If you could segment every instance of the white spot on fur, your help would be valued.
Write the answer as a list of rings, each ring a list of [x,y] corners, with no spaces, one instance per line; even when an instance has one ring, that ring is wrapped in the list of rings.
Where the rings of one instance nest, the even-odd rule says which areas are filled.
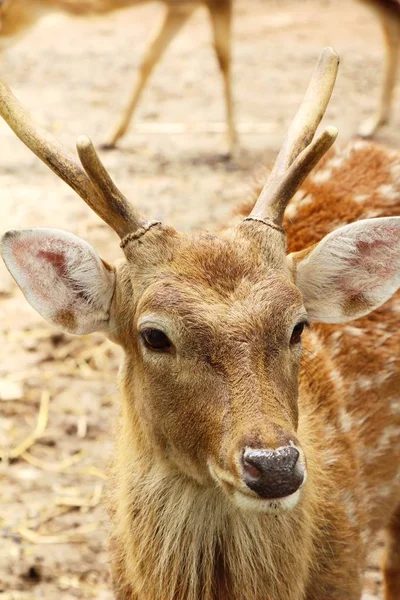
[[[391,302],[391,310],[395,313],[400,313],[400,297],[395,297]]]
[[[381,214],[381,209],[379,208],[372,208],[370,209],[365,211],[363,216],[365,217],[363,218],[370,219],[379,218]]]
[[[392,184],[382,184],[377,188],[377,192],[381,194],[384,198],[390,200],[394,200],[399,198],[399,190]]]
[[[390,449],[393,443],[397,441],[400,437],[400,426],[396,425],[391,425],[385,428],[377,442],[375,448],[371,448],[371,452],[367,456],[367,462],[371,464],[380,458],[381,454],[385,452]]]
[[[332,170],[326,168],[319,171],[317,171],[312,177],[312,182],[316,184],[322,184],[327,182],[332,176]]]
[[[390,170],[390,174],[393,179],[395,183],[399,184],[400,182],[400,165],[398,161],[398,155],[396,150],[393,155],[394,156],[390,156],[395,159],[395,162],[391,165]]]
[[[347,490],[341,493],[341,502],[343,503],[346,513],[347,518],[350,524],[355,527],[358,525],[358,517],[355,503],[353,493]]]
[[[344,329],[345,333],[353,337],[358,337],[362,336],[365,332],[361,329],[360,328],[348,325],[344,327]]]
[[[393,491],[392,487],[388,486],[385,486],[378,489],[379,496],[386,498],[390,496]]]
[[[358,194],[353,197],[354,202],[361,203],[363,203],[369,199],[371,197],[367,194]]]
[[[388,449],[391,445],[393,438],[400,437],[400,426],[396,425],[389,425],[383,432],[381,436],[378,441],[376,448],[378,452]]]
[[[368,142],[367,142],[363,140],[357,140],[352,144],[351,148],[356,151],[364,149],[368,146]]]
[[[342,154],[333,157],[328,161],[326,166],[332,169],[340,169],[345,161],[345,156]]]
[[[316,353],[324,351],[324,348],[322,343],[320,339],[315,331],[310,331],[309,336],[312,346],[312,350]],[[314,356],[310,356],[311,359]]]
[[[331,339],[336,342],[339,341],[343,334],[344,333],[340,330],[336,330],[331,336]]]
[[[361,376],[353,381],[353,390],[369,390],[374,388],[378,388],[386,382],[390,377],[392,373],[389,371],[387,371],[371,377]]]
[[[344,386],[344,381],[342,376],[339,370],[335,368],[334,367],[331,371],[331,378],[335,386],[341,391]]]
[[[333,171],[341,168],[347,157],[342,153],[334,156],[326,162],[324,167],[319,170],[315,172],[312,178],[313,183],[318,184],[323,184],[332,179]]]
[[[289,204],[287,208],[286,207],[285,216],[290,220],[296,219],[295,218],[297,214],[298,206],[294,204]]]
[[[370,387],[373,387],[374,382],[373,378],[366,377],[364,376],[359,376],[354,382],[354,388],[356,389],[367,390],[372,388]]]
[[[393,415],[400,415],[400,398],[399,398],[392,400],[390,403],[390,408]]]
[[[332,449],[326,448],[323,451],[323,459],[326,465],[330,465],[334,464],[338,461],[338,457]]]
[[[285,212],[286,217],[292,220],[296,217],[299,207],[303,205],[311,204],[313,200],[313,196],[310,194],[306,194],[304,190],[298,190],[294,195],[291,200]]]
[[[339,414],[339,420],[341,429],[344,434],[349,433],[352,427],[352,418],[350,414],[344,407],[340,407]]]

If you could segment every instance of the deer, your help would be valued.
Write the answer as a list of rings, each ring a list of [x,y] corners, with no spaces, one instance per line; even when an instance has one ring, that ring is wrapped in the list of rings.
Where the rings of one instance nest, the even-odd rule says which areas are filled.
[[[385,60],[379,104],[375,113],[361,124],[359,128],[359,134],[363,137],[368,138],[373,136],[381,127],[389,122],[397,76],[398,66],[400,55],[400,0],[358,0],[373,10],[376,14],[380,22],[385,48]]]
[[[109,150],[114,149],[127,132],[152,72],[173,40],[198,7],[202,5],[208,9],[212,30],[216,55],[223,80],[227,126],[228,157],[234,154],[238,139],[235,123],[231,75],[231,29],[233,0],[158,0],[165,5],[166,9],[163,21],[156,35],[147,49],[139,67],[138,79],[134,86],[127,105],[105,143],[101,145],[102,149]],[[9,45],[33,26],[43,15],[56,11],[62,11],[68,14],[78,16],[102,15],[136,5],[143,4],[151,0],[0,0],[0,49]],[[359,135],[366,138],[373,137],[378,130],[389,121],[395,86],[400,44],[400,0],[357,0],[373,9],[381,23],[385,46],[385,61],[380,99],[376,112],[359,126]]]
[[[7,267],[29,303],[53,325],[74,336],[99,331],[123,348],[125,357],[120,372],[121,401],[107,501],[111,520],[110,547],[115,598],[128,600],[360,600],[367,552],[378,531],[385,528],[387,540],[383,564],[385,600],[400,598],[400,416],[398,342],[400,267],[400,153],[360,139],[333,151],[337,130],[331,125],[316,133],[332,93],[338,68],[338,55],[328,47],[321,55],[304,98],[257,200],[239,207],[240,219],[220,230],[186,233],[142,216],[116,186],[87,136],[76,140],[80,163],[54,138],[37,125],[4,82],[0,86],[0,114],[24,144],[77,193],[118,236],[123,257],[111,266],[84,240],[61,230],[40,228],[8,231],[2,236],[1,253]]]
[[[106,142],[101,145],[103,149],[113,149],[127,132],[135,112],[152,72],[175,37],[200,5],[204,6],[209,14],[215,51],[223,81],[227,124],[228,155],[234,152],[237,141],[237,135],[235,126],[231,79],[231,40],[232,0],[159,0],[165,7],[165,13],[161,25],[146,51],[139,67],[138,79],[135,83],[127,105],[118,122],[111,132]],[[101,16],[119,10],[145,3],[152,0],[0,0],[0,49],[9,45],[33,26],[42,16],[52,12],[58,11],[77,16]]]

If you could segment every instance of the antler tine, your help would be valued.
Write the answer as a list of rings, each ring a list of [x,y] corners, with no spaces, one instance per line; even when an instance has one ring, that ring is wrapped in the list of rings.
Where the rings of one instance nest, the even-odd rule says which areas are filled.
[[[119,189],[115,185],[100,159],[90,139],[85,136],[80,136],[77,141],[77,150],[82,164],[90,180],[98,195],[107,199],[107,205],[109,209],[109,223],[115,231],[121,224],[123,229],[119,232],[121,238],[144,225],[143,221],[139,216]]]
[[[333,90],[339,65],[339,58],[332,48],[326,48],[321,55],[305,96],[291,125],[273,168],[263,189],[249,217],[253,219],[271,219],[276,225],[281,225],[287,203],[310,172],[332,145],[337,136],[337,130],[330,126],[317,138],[313,140],[317,128],[325,112]]]
[[[5,83],[0,80],[0,114],[23,143],[59,177],[73,189],[121,238],[135,230],[143,224],[132,207],[114,185],[93,149],[91,156],[95,155],[96,159],[86,159],[87,152],[83,150],[89,177],[69,152],[52,136],[37,125],[30,114],[20,103]],[[96,167],[99,171],[99,176],[95,175]],[[104,185],[99,184],[103,181]]]

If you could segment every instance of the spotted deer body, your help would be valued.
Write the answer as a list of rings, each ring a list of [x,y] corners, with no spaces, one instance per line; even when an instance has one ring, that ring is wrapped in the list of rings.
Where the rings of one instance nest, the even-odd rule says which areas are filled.
[[[338,65],[334,52],[325,51],[287,138],[257,202],[242,209],[250,216],[221,232],[186,235],[155,221],[144,221],[115,187],[86,137],[77,142],[83,170],[41,131],[3,84],[0,88],[0,111],[18,135],[120,235],[124,259],[114,267],[105,264],[85,241],[57,230],[10,231],[3,237],[2,252],[5,263],[32,305],[49,321],[74,334],[101,330],[124,349],[125,359],[120,376],[122,402],[109,496],[114,591],[119,600],[361,600],[366,555],[377,532],[386,527],[389,536],[384,562],[385,600],[398,600],[400,589],[399,525],[400,497],[400,429],[398,333],[400,269],[399,154],[360,141],[324,157],[337,135],[332,127],[313,137],[330,97]],[[321,166],[296,190],[321,157]]]
[[[236,136],[231,85],[231,30],[232,0],[158,0],[165,8],[164,19],[156,35],[147,49],[139,68],[138,78],[135,83],[127,106],[103,147],[107,149],[113,148],[126,133],[150,76],[171,42],[199,6],[205,6],[209,13],[215,51],[223,80],[227,121],[227,132],[229,152],[235,148]],[[53,12],[63,12],[70,15],[84,17],[103,16],[115,11],[147,3],[152,0],[0,0],[0,50],[9,45],[33,26],[43,16]]]

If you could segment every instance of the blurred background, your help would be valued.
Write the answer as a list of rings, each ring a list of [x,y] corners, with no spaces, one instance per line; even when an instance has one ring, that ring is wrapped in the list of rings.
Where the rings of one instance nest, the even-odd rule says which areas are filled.
[[[176,38],[155,71],[141,101],[132,126],[116,151],[100,153],[105,164],[122,191],[146,214],[181,229],[217,228],[228,221],[236,204],[247,198],[253,177],[262,165],[272,161],[305,90],[318,55],[324,46],[333,46],[341,57],[340,75],[324,122],[339,127],[339,145],[355,136],[360,122],[374,112],[378,100],[384,52],[381,30],[374,14],[364,6],[351,0],[234,0],[232,77],[239,141],[237,153],[226,159],[225,116],[221,78],[211,42],[211,30],[205,9],[198,9]],[[120,357],[119,350],[100,336],[71,338],[51,328],[28,305],[1,263],[0,271],[0,456],[0,596],[6,600],[94,598],[111,599],[107,560],[107,515],[102,501],[108,460],[111,454],[118,395],[115,382]],[[162,17],[163,7],[154,2],[94,19],[48,16],[14,45],[0,54],[0,75],[37,120],[72,150],[78,134],[88,134],[98,146],[104,141],[126,103],[145,49]],[[108,262],[121,256],[117,238],[68,187],[56,178],[16,137],[2,120],[0,124],[0,231],[12,228],[53,227],[68,230],[88,240]],[[380,131],[376,140],[397,149],[400,143],[400,97],[395,101],[391,124]],[[372,554],[364,598],[381,599],[377,547]]]

